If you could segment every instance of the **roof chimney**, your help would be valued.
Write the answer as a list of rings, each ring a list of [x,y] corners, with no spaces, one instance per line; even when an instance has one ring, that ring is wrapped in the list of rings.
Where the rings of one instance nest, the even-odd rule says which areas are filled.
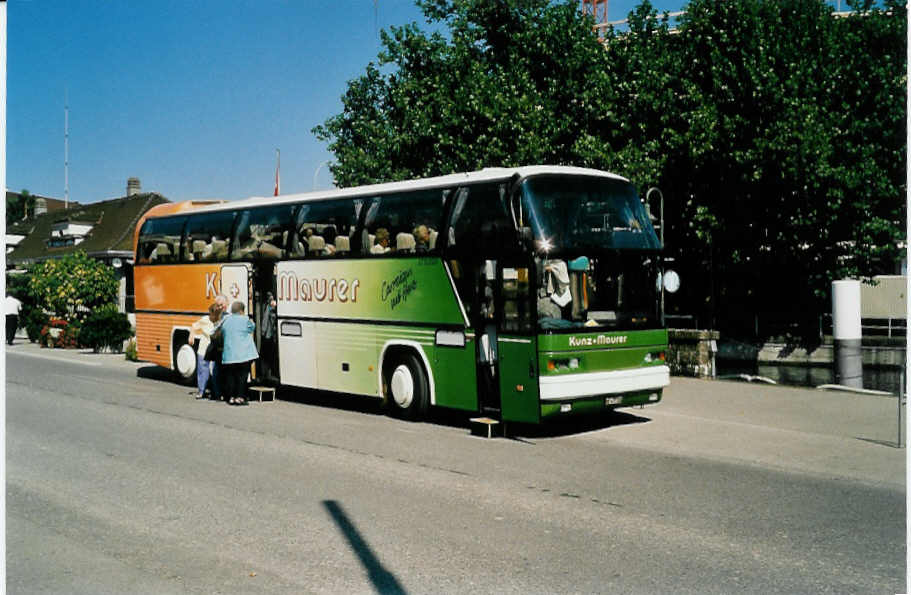
[[[130,177],[127,181],[127,197],[139,194],[141,190],[140,180],[135,177]]]

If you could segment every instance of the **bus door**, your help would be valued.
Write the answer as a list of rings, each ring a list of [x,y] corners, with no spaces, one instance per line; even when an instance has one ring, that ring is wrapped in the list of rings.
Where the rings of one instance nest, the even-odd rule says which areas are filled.
[[[500,386],[498,378],[498,349],[496,283],[496,270],[497,264],[495,260],[481,261],[479,273],[476,278],[478,304],[475,310],[478,314],[475,319],[474,323],[477,340],[477,353],[479,409],[481,414],[500,418]]]
[[[256,326],[255,339],[257,350],[260,356],[259,360],[260,368],[256,376],[268,384],[277,384],[278,380],[277,304],[276,277],[277,264],[271,261],[256,263],[251,272],[252,300],[249,312],[253,317]]]
[[[229,313],[231,305],[236,301],[240,301],[244,304],[246,308],[250,308],[250,293],[249,289],[250,285],[249,270],[246,264],[221,265],[221,294],[227,298]]]
[[[239,301],[244,304],[248,314],[252,313],[252,308],[253,304],[252,299],[253,292],[251,291],[252,279],[250,267],[246,264],[221,265],[221,294],[227,298],[227,312],[231,313],[231,307],[233,303]]]
[[[540,422],[540,407],[538,385],[537,352],[533,295],[532,272],[527,262],[517,260],[500,260],[496,277],[496,302],[499,310],[497,339],[498,381],[501,412],[501,420],[506,421],[536,423]]]

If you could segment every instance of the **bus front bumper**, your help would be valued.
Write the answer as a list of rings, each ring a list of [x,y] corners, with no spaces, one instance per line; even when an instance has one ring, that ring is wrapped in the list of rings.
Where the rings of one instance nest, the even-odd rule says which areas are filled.
[[[657,403],[661,399],[664,387],[670,384],[670,372],[666,365],[640,369],[540,377],[541,415],[543,419],[569,414],[592,414],[621,407],[627,407]]]
[[[662,365],[628,370],[545,376],[539,378],[540,396],[541,402],[568,400],[598,396],[617,395],[624,393],[660,390],[670,384],[670,367]]]

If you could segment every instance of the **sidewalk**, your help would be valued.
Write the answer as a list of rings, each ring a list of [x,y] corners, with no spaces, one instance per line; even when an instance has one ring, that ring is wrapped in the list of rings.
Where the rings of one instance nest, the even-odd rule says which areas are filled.
[[[612,428],[604,437],[621,440],[627,445],[723,460],[746,462],[788,470],[840,477],[869,482],[905,486],[906,451],[896,447],[898,436],[898,402],[896,397],[856,394],[795,387],[775,386],[733,381],[707,380],[674,377],[659,404],[641,409],[627,409],[628,413],[648,418],[652,422]],[[906,435],[904,420],[901,434]]]
[[[15,353],[29,357],[35,357],[52,360],[65,361],[77,364],[95,367],[104,365],[108,366],[120,364],[134,367],[150,364],[141,362],[133,362],[126,360],[124,353],[93,353],[91,349],[69,349],[43,348],[37,343],[30,343],[24,329],[19,329],[12,346],[3,344],[6,353]]]

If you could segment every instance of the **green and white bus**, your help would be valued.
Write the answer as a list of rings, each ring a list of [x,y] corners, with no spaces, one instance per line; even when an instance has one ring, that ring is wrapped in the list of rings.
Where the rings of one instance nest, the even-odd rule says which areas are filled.
[[[195,361],[187,354],[187,327],[219,293],[247,302],[261,330],[263,308],[271,292],[277,300],[277,341],[257,337],[263,359],[256,372],[279,384],[382,398],[396,414],[418,419],[432,406],[458,409],[506,421],[534,423],[563,416],[658,402],[669,379],[660,292],[661,246],[648,214],[633,185],[624,178],[597,170],[557,166],[501,168],[402,182],[150,212],[137,226],[135,281],[139,358],[163,363],[190,377]]]

